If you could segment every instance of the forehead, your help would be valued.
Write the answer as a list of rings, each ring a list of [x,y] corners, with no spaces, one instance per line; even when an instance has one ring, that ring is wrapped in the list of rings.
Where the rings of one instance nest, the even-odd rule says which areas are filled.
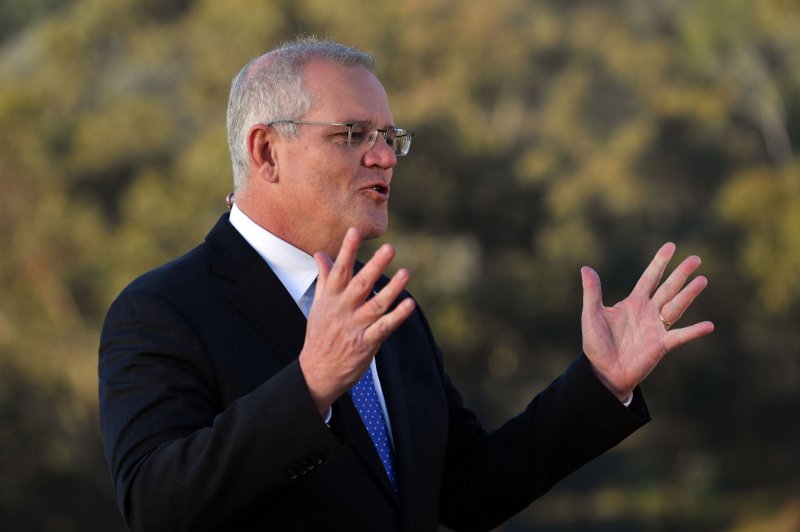
[[[378,126],[392,124],[392,117],[386,93],[382,85],[375,75],[360,66],[343,66],[315,60],[304,67],[303,85],[312,99],[312,108],[303,118],[336,121],[359,120],[367,120]]]

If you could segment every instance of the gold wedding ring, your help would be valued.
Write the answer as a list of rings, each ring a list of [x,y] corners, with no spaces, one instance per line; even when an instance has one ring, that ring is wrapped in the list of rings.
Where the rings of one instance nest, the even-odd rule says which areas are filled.
[[[659,311],[659,317],[663,324],[667,330],[673,325],[673,322],[670,322],[666,320],[665,319]]]

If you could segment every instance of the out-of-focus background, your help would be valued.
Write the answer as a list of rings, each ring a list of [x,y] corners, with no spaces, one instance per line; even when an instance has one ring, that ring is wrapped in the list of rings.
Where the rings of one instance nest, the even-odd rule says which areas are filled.
[[[671,354],[644,385],[654,422],[558,486],[500,530],[686,530],[787,531],[800,529],[800,36],[800,4],[795,0],[520,1],[406,0],[392,2],[344,0],[0,0],[0,530],[11,531],[122,531],[102,453],[96,413],[96,359],[98,332],[110,300],[135,276],[195,246],[220,214],[231,182],[224,126],[228,82],[245,61],[300,32],[328,36],[374,53],[398,123],[416,132],[412,154],[395,169],[390,233],[383,239],[397,244],[398,263],[412,268],[411,290],[426,310],[446,354],[449,372],[490,428],[512,415],[566,367],[579,350],[580,266],[590,264],[602,275],[607,305],[625,296],[662,241],[677,242],[679,258],[700,253],[712,284],[681,322],[712,319],[718,328],[712,336]]]

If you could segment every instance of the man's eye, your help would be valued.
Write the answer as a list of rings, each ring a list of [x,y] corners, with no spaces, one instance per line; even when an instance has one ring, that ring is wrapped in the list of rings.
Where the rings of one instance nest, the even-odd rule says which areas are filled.
[[[367,134],[365,130],[361,129],[358,130],[354,129],[351,134],[351,138],[353,143],[358,143],[362,142],[366,135]]]
[[[371,128],[367,125],[363,124],[354,124],[351,128],[351,143],[357,145],[363,142],[367,137]]]
[[[330,135],[331,140],[336,144],[348,144],[348,140],[349,136],[347,131],[342,132],[337,132]]]

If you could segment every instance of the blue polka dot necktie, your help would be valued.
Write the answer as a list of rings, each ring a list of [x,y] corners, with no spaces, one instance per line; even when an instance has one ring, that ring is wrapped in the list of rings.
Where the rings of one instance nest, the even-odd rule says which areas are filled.
[[[369,368],[364,375],[351,389],[352,399],[373,442],[395,492],[398,492],[398,488],[393,453],[388,431],[372,378],[372,373]]]

